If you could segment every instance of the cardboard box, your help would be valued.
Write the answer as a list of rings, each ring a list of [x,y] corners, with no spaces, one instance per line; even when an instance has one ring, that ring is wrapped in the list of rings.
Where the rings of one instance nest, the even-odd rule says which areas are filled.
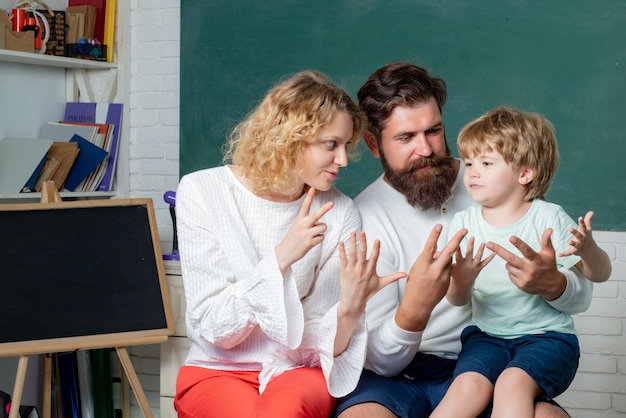
[[[22,32],[15,32],[11,30],[11,22],[8,16],[4,13],[0,12],[0,48],[18,51],[34,53],[34,32],[30,31]]]

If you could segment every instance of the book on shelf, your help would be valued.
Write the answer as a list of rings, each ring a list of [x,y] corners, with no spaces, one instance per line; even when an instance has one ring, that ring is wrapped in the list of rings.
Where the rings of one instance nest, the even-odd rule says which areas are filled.
[[[57,399],[59,410],[62,414],[64,418],[82,418],[80,403],[79,386],[77,368],[77,359],[76,352],[69,352],[67,353],[58,353],[54,356],[58,368],[57,372],[58,379],[57,384],[60,391],[60,398]]]
[[[107,54],[107,62],[113,62],[115,42],[114,38],[116,17],[116,0],[107,0],[105,10],[104,33],[104,41],[103,43],[107,46],[106,50]]]
[[[21,138],[5,137],[0,140],[0,194],[13,194],[28,190],[33,191],[39,174],[43,169],[48,151],[54,141],[34,138]]]
[[[90,351],[90,357],[91,363],[94,412],[94,418],[109,418],[114,417],[111,370],[111,362],[110,349],[95,349]]]
[[[26,183],[23,187],[21,191],[22,193],[26,193],[36,191],[36,187],[38,179],[42,174],[46,165],[48,158],[46,154],[42,159],[30,176]]]
[[[90,173],[88,178],[80,188],[74,191],[81,192],[90,192],[96,190],[105,173],[111,146],[112,125],[81,122],[68,122],[62,121],[57,123],[51,122],[42,125],[40,132],[40,138],[53,139],[59,141],[69,141],[75,134],[85,139],[106,151],[107,151],[107,156],[94,171]]]
[[[48,155],[60,160],[60,164],[59,168],[54,174],[52,180],[54,181],[58,191],[63,190],[66,179],[79,151],[78,144],[69,142],[74,135],[78,135],[92,143],[97,144],[99,140],[99,127],[91,124],[71,124],[59,122],[50,122],[42,124],[40,131],[39,137],[45,139],[51,139],[56,142],[51,145]]]
[[[65,13],[68,19],[67,42],[69,44],[75,44],[82,38],[89,39],[94,38],[95,30],[96,8],[91,5],[82,5],[78,6],[67,6]]]
[[[111,138],[113,131],[113,126],[109,124],[68,122],[60,122],[63,124],[90,126],[96,128],[97,132],[93,140],[90,142],[107,152],[106,156],[102,161],[89,175],[80,189],[75,191],[88,192],[96,191],[104,175],[108,164],[111,147]]]
[[[52,354],[51,387],[51,405],[54,418],[126,418],[124,391],[124,387],[126,383],[125,375],[116,348],[103,348],[88,350],[78,350],[70,352]]]
[[[49,155],[49,152],[45,159],[45,162],[41,171],[38,175],[34,188],[34,192],[41,192],[43,185],[46,181],[51,180],[57,169],[61,161]]]
[[[89,5],[95,8],[94,36],[100,43],[104,44],[104,29],[106,9],[106,0],[68,0],[68,7]]]
[[[122,371],[121,362],[115,349],[110,349],[111,376],[112,394],[114,418],[123,418],[122,381]]]
[[[107,108],[105,119],[105,123],[113,125],[113,130],[111,138],[111,146],[109,154],[109,159],[103,179],[98,188],[98,191],[112,191],[117,165],[121,140],[121,135],[123,116],[123,105],[120,103],[109,103],[108,106],[104,104],[97,106],[97,109]]]
[[[96,137],[98,133],[98,126],[79,124],[73,124],[58,122],[50,122],[42,124],[40,131],[39,138],[63,142],[67,142],[76,134],[93,143],[96,141]]]
[[[54,172],[50,180],[54,181],[57,191],[63,190],[67,177],[78,155],[79,151],[78,144],[75,142],[54,142],[49,149],[48,156],[59,161],[59,165]]]
[[[123,117],[123,104],[119,103],[70,102],[67,102],[65,108],[64,121],[75,123],[91,123],[108,124],[113,126],[110,139],[110,147],[107,149],[109,153],[105,171],[99,186],[97,186],[97,191],[112,191],[114,182],[121,140],[121,136]]]
[[[92,379],[91,358],[90,360],[91,350],[77,350],[77,369],[79,389],[81,412],[82,418],[94,418],[93,389]]]
[[[105,158],[107,154],[105,150],[77,135],[74,135],[70,142],[78,142],[79,151],[78,155],[67,177],[64,188],[69,191],[80,191],[87,178],[98,166]]]

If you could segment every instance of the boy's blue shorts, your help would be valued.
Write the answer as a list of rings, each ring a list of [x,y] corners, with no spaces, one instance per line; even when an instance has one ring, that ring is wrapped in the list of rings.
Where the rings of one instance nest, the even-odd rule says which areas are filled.
[[[441,400],[450,384],[456,361],[422,353],[418,353],[409,365],[399,375],[392,377],[384,377],[368,370],[364,370],[356,389],[350,395],[338,399],[333,418],[349,407],[358,404],[372,402],[381,404],[399,417],[426,418]]]
[[[571,383],[577,370],[580,355],[578,339],[576,335],[557,332],[547,332],[543,334],[532,335],[511,339],[506,339],[490,336],[483,332],[477,326],[469,326],[462,333],[461,340],[463,345],[454,373],[454,377],[464,372],[473,371],[487,377],[494,385],[499,375],[505,368],[516,367],[522,369],[544,390],[546,399],[550,400],[565,391]]]

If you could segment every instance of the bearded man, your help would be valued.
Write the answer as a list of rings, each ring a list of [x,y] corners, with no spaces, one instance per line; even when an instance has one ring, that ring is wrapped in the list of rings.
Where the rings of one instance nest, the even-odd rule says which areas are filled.
[[[453,307],[444,297],[448,286],[453,255],[466,231],[458,231],[447,244],[447,229],[455,213],[473,204],[463,184],[464,164],[452,157],[446,141],[442,112],[447,96],[444,80],[429,75],[427,70],[409,63],[387,64],[373,73],[358,92],[359,105],[369,118],[363,136],[373,156],[380,159],[384,173],[354,199],[362,217],[362,227],[371,243],[376,239],[381,241],[377,271],[382,276],[399,271],[408,272],[408,277],[385,287],[369,301],[366,309],[368,332],[367,360],[359,384],[353,393],[338,400],[335,416],[342,418],[365,417],[428,417],[444,395],[450,382],[461,345],[460,334],[469,323],[470,307]],[[524,292],[542,295],[554,308],[573,314],[584,311],[590,304],[589,282],[575,270],[557,270],[553,246],[548,240],[537,253],[521,241],[516,245],[520,252],[517,256],[498,246],[494,251],[507,260],[509,275],[525,281]],[[535,417],[568,417],[567,413],[557,405],[537,400]]]

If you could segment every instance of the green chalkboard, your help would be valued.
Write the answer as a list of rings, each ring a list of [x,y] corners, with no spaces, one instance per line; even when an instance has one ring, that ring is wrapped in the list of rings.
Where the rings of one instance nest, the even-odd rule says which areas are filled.
[[[626,153],[626,0],[475,0],[400,0],[391,2],[355,0],[247,0],[225,1],[181,0],[181,117],[180,174],[221,164],[220,148],[228,132],[260,99],[270,86],[286,75],[305,69],[315,69],[325,72],[348,90],[353,97],[371,72],[390,61],[407,60],[431,69],[448,82],[449,99],[444,111],[447,137],[454,154],[457,133],[464,124],[497,105],[505,104],[546,115],[555,125],[559,139],[562,162],[547,199],[563,205],[573,218],[595,209],[594,228],[604,230],[626,230],[626,171],[619,168]],[[364,148],[363,158],[342,171],[337,186],[352,198],[381,172],[380,165]]]

